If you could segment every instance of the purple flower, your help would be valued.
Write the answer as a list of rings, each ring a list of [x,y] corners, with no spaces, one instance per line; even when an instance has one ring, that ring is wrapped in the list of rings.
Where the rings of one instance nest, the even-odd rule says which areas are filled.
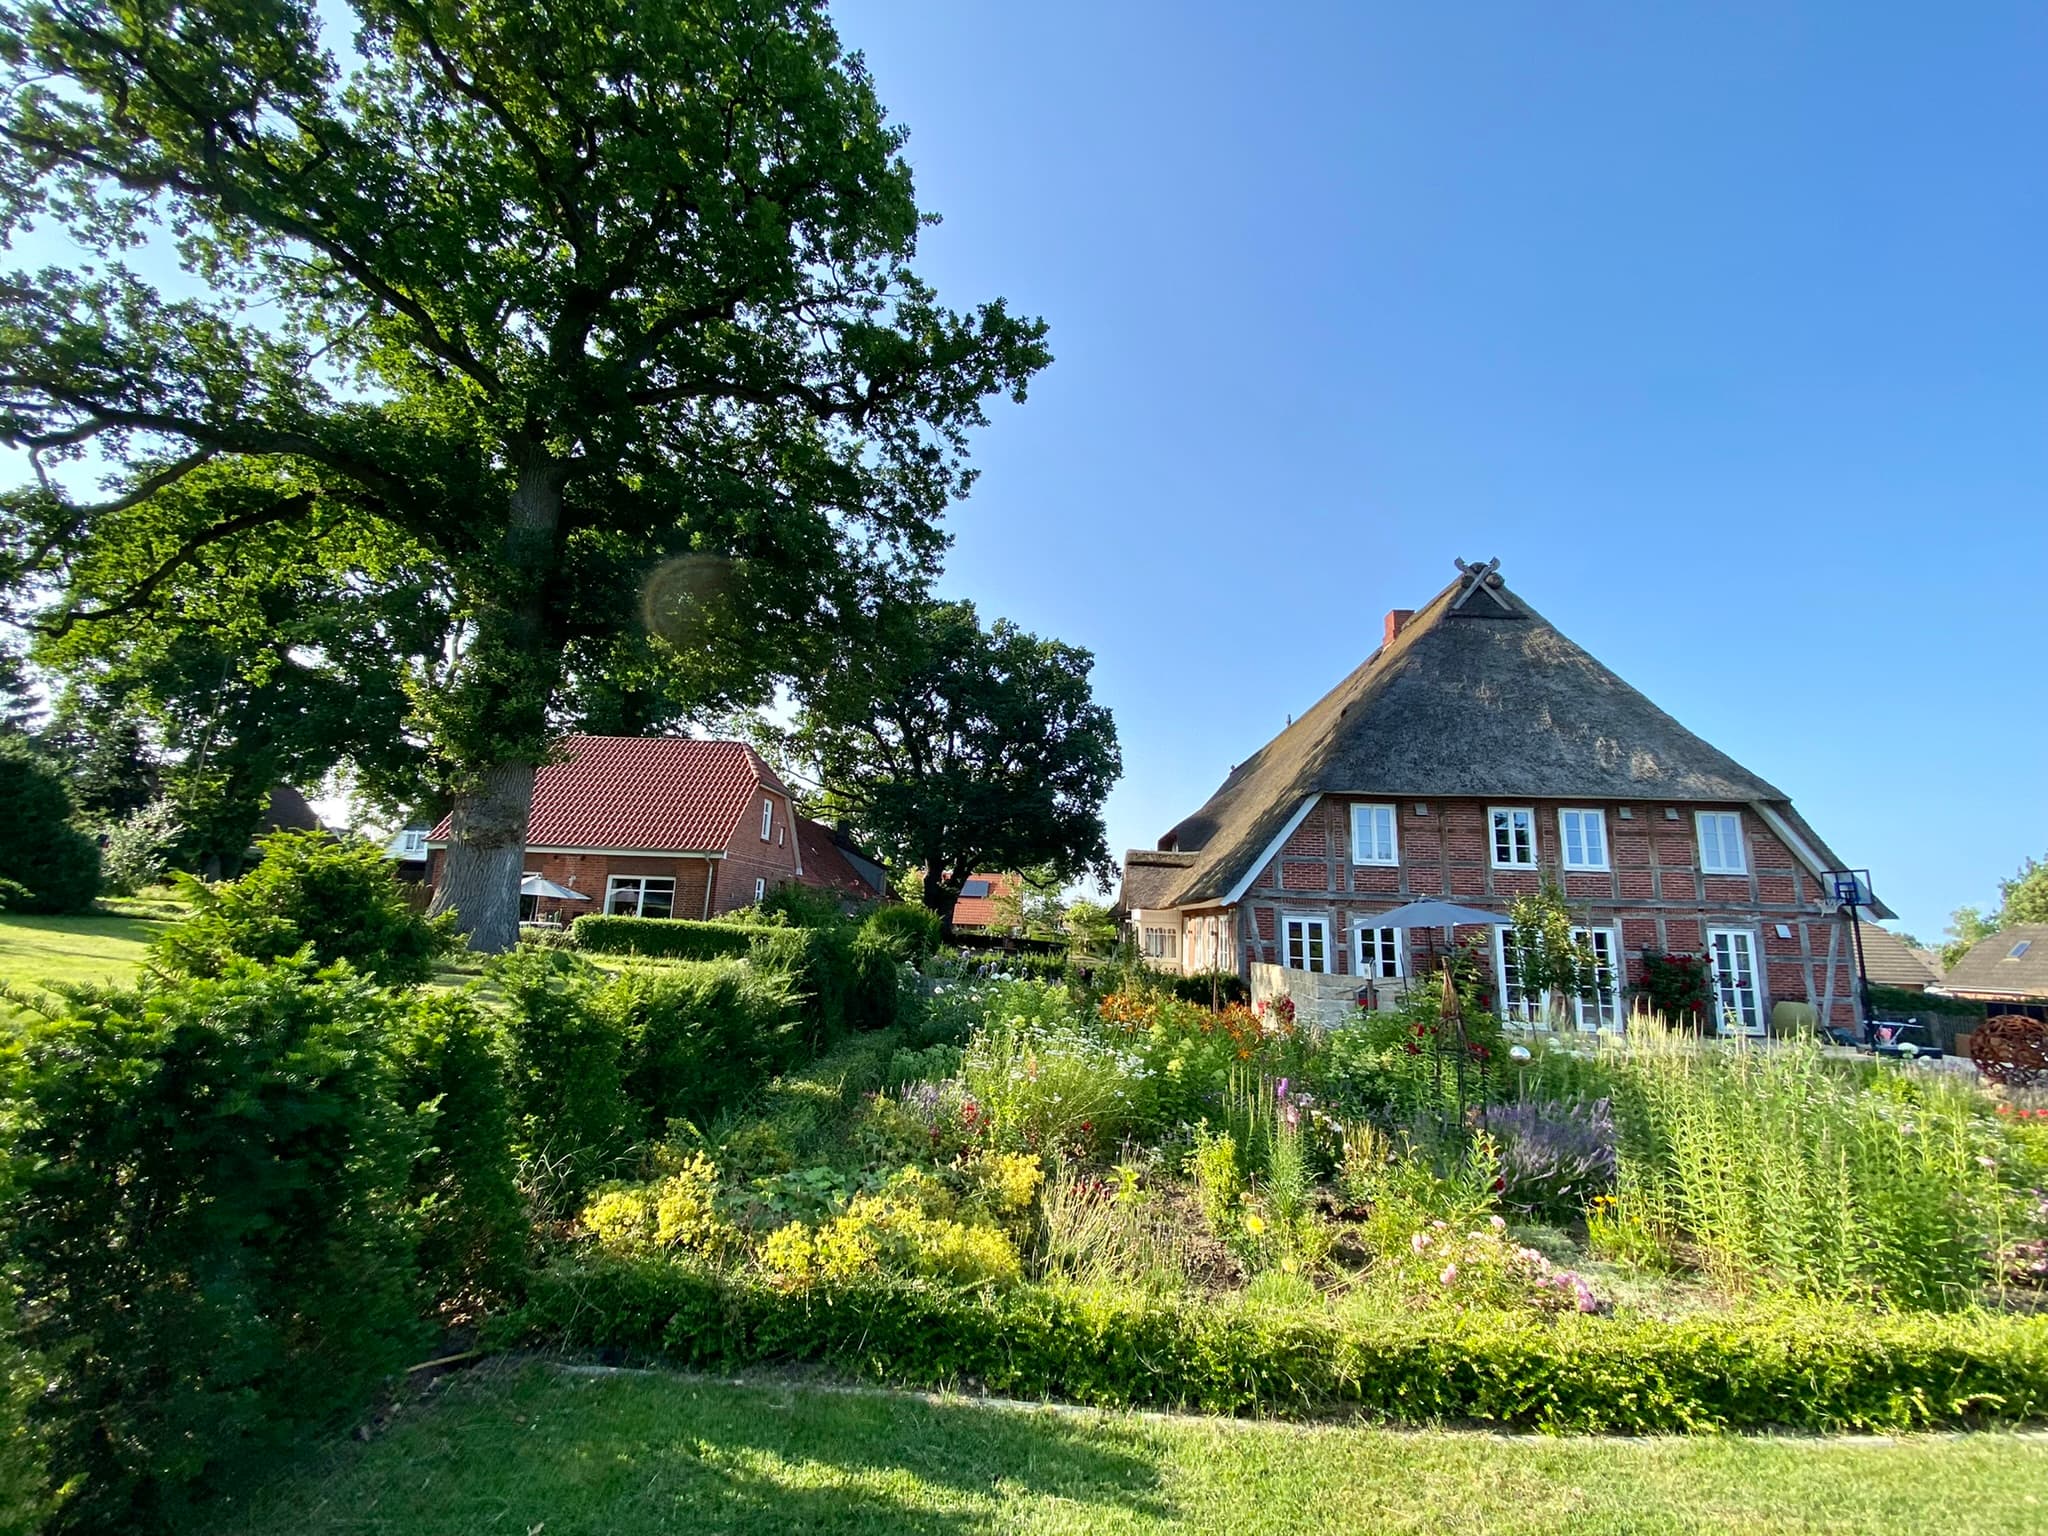
[[[1284,1101],[1288,1095],[1290,1080],[1286,1078],[1282,1078],[1277,1081],[1276,1088],[1276,1097]]]

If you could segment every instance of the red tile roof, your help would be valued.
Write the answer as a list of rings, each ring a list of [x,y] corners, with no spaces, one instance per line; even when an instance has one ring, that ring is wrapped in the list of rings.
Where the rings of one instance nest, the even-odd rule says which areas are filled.
[[[804,882],[838,891],[857,900],[870,900],[882,893],[870,885],[846,859],[837,844],[831,828],[800,815],[797,819]]]
[[[997,900],[1011,891],[1015,882],[1015,876],[999,874],[975,874],[969,880],[988,882],[988,894],[983,897],[961,896],[956,903],[953,916],[953,926],[957,928],[991,928],[998,924]]]
[[[787,790],[763,760],[742,742],[668,737],[640,738],[575,736],[560,743],[563,759],[542,765],[537,776],[527,846],[679,852],[712,852],[724,849],[743,819],[759,817],[757,793],[763,786],[787,797]],[[431,842],[446,843],[450,824],[445,817],[429,836]]]

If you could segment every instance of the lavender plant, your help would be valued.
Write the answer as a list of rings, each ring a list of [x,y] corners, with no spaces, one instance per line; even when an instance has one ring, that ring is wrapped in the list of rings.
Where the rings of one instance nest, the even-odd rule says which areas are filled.
[[[1501,1149],[1502,1203],[1512,1210],[1543,1219],[1568,1219],[1612,1185],[1616,1170],[1615,1130],[1610,1101],[1602,1099],[1576,1102],[1530,1101],[1490,1109],[1486,1123]]]

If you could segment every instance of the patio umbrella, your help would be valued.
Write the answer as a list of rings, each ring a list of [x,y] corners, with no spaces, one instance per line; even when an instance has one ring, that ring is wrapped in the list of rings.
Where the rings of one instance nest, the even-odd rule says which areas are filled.
[[[1451,928],[1459,925],[1482,924],[1497,926],[1511,926],[1511,919],[1501,914],[1435,899],[1425,899],[1403,905],[1386,912],[1373,914],[1371,920],[1376,926],[1406,929]]]
[[[588,902],[590,898],[539,876],[530,876],[521,881],[520,892],[521,897],[534,897],[581,902]]]

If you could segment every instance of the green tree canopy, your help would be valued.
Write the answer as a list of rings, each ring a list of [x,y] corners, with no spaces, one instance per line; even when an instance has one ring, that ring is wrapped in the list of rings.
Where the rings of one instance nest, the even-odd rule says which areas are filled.
[[[96,844],[71,824],[72,808],[64,782],[57,769],[20,736],[0,735],[0,883],[6,906],[32,912],[67,913],[88,910],[99,892],[100,860]]]
[[[1944,967],[1954,966],[1976,943],[2012,925],[2048,923],[2048,862],[2028,857],[2014,875],[1999,882],[1999,905],[1988,914],[1975,905],[1960,907],[1951,914],[1947,940],[1941,948]]]
[[[0,439],[30,451],[39,480],[14,501],[16,572],[32,583],[116,543],[137,505],[176,521],[170,492],[210,464],[239,460],[276,488],[234,509],[198,498],[155,564],[135,560],[123,601],[146,597],[202,550],[276,527],[311,538],[321,500],[427,553],[459,624],[456,655],[410,712],[452,793],[453,837],[438,900],[482,948],[510,943],[534,773],[566,712],[589,704],[633,721],[752,691],[777,670],[810,670],[833,631],[929,576],[942,544],[935,519],[969,485],[965,441],[992,393],[1016,395],[1047,360],[1042,327],[990,302],[965,315],[942,307],[911,267],[922,222],[908,168],[859,58],[845,56],[818,0],[447,0],[355,0],[353,49],[329,50],[312,0],[212,0],[166,9],[109,0],[39,0],[0,12],[7,93],[0,111],[0,233],[37,219],[61,225],[86,255],[74,268],[11,273],[0,288]],[[47,471],[92,450],[118,466],[111,500],[81,505]],[[162,293],[123,260],[150,237],[174,247],[200,296]]]
[[[1114,878],[1102,816],[1103,802],[1121,771],[1120,750],[1110,712],[1092,699],[1090,652],[1040,638],[1002,619],[983,630],[972,603],[929,601],[888,606],[846,662],[801,685],[794,747],[823,787],[823,809],[882,853],[893,869],[918,871],[923,903],[948,923],[963,884],[973,872],[1034,869],[1054,888],[1083,875]]]

